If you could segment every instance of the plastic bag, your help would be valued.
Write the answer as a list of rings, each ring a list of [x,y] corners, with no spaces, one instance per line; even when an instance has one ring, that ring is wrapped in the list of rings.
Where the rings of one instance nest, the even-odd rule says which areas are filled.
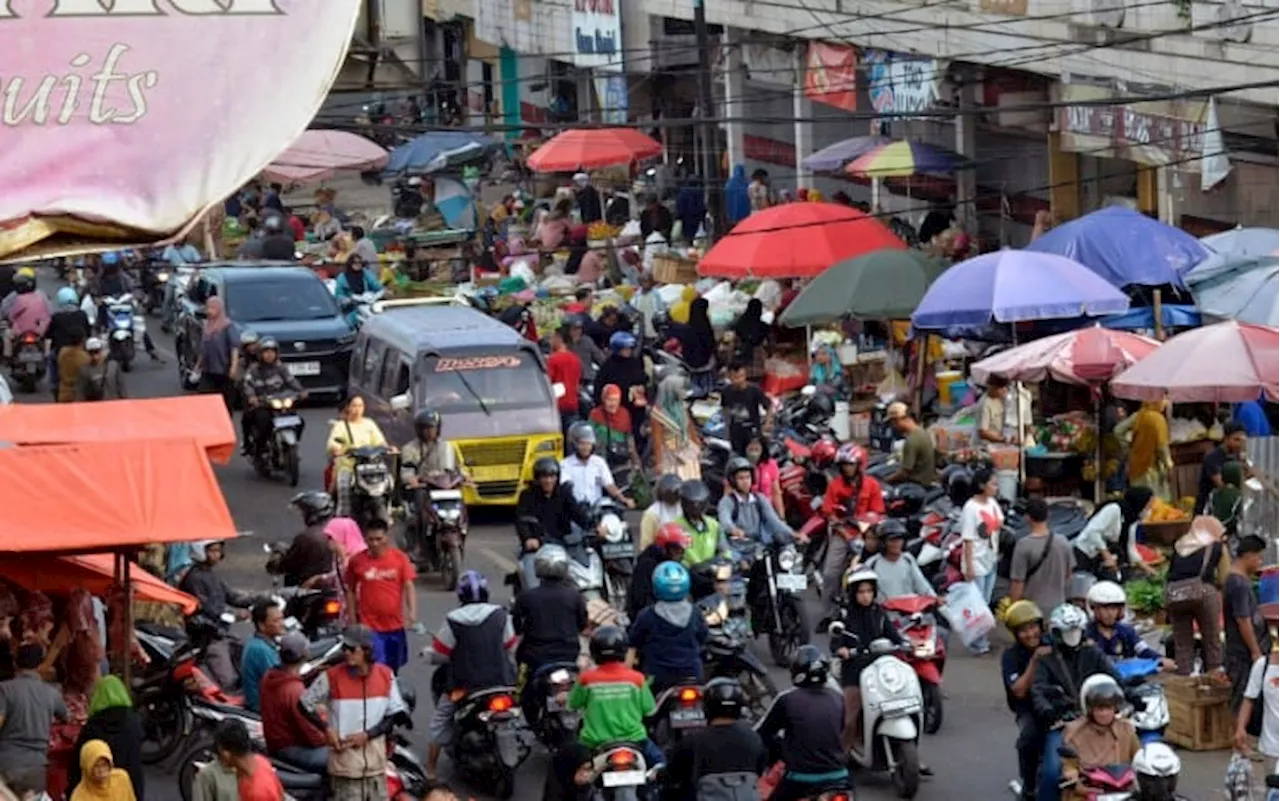
[[[995,618],[988,604],[974,584],[969,582],[958,582],[949,588],[943,611],[953,630],[960,634],[964,646],[968,647],[989,633],[995,626]]]
[[[1246,755],[1237,752],[1232,754],[1224,778],[1224,785],[1225,795],[1228,801],[1254,801],[1255,795],[1253,791],[1253,765]]]

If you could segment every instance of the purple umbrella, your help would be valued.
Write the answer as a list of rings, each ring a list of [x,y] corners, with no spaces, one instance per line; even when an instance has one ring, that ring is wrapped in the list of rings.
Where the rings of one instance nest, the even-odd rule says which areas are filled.
[[[805,168],[814,172],[835,172],[847,163],[878,147],[891,143],[892,139],[878,135],[854,137],[838,142],[809,155],[802,160],[802,164]]]
[[[912,316],[913,327],[920,329],[940,329],[984,326],[993,322],[998,323],[1108,315],[1126,311],[1129,307],[1128,297],[1084,266],[1066,257],[1022,250],[1004,250],[982,255],[954,265],[943,273],[928,289]]]

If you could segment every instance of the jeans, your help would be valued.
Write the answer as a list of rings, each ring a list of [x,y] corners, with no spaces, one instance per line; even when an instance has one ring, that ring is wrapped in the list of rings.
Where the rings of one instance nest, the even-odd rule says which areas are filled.
[[[308,773],[327,774],[329,750],[323,746],[318,747],[290,746],[278,750],[274,756],[283,761]]]
[[[1034,799],[1038,781],[1040,764],[1045,748],[1045,734],[1034,715],[1028,712],[1022,712],[1017,715],[1016,721],[1019,732],[1016,744],[1018,756],[1019,776],[1023,786],[1023,799]]]
[[[976,578],[972,581],[981,594],[984,600],[989,604],[993,593],[997,576],[997,571],[993,568],[988,574]],[[969,650],[975,654],[982,654],[990,650],[990,644],[986,635],[974,641]]]
[[[1038,788],[1037,801],[1059,801],[1061,794],[1059,783],[1061,779],[1062,761],[1058,753],[1058,747],[1062,744],[1063,730],[1059,728],[1048,731],[1045,735],[1043,757],[1041,762]]]
[[[842,581],[845,570],[849,562],[851,551],[848,541],[833,530],[828,536],[827,550],[822,568],[822,574],[825,608],[824,617],[832,617],[837,613],[843,596]]]
[[[535,552],[524,553],[522,549],[519,559],[519,568],[521,576],[521,591],[523,592],[540,585],[540,581],[536,575],[535,568]]]

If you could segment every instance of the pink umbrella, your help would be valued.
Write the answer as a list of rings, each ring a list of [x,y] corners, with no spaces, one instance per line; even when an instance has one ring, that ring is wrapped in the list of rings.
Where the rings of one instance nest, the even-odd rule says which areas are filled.
[[[329,179],[339,170],[360,171],[379,169],[387,164],[388,153],[384,148],[365,138],[343,130],[307,130],[262,171],[269,180],[291,183],[317,182]]]
[[[1263,393],[1273,401],[1280,399],[1280,329],[1268,326],[1229,321],[1180,333],[1115,378],[1110,386],[1118,397],[1143,400],[1156,400],[1167,396],[1172,402],[1214,402],[1231,403],[1255,400]]]
[[[1158,348],[1158,341],[1135,334],[1098,327],[1090,327],[1036,340],[989,357],[971,365],[971,374],[983,384],[993,374],[1014,381],[1038,382],[1048,378],[1071,384],[1085,384],[1105,382]]]

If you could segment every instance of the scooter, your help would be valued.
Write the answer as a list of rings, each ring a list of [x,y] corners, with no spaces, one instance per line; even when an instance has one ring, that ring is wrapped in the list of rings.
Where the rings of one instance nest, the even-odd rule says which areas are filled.
[[[691,680],[671,686],[658,695],[656,699],[655,711],[649,722],[649,726],[653,740],[657,745],[665,750],[669,750],[677,744],[687,731],[705,728],[707,722],[703,702],[703,693],[700,685]]]
[[[269,396],[262,401],[272,415],[272,435],[267,442],[256,443],[255,451],[250,457],[256,472],[264,478],[270,478],[274,472],[283,472],[291,485],[297,487],[300,477],[299,443],[304,429],[304,419],[295,411],[296,395],[291,392]]]
[[[627,594],[633,572],[636,552],[633,534],[624,519],[625,510],[613,499],[605,497],[596,506],[596,518],[604,529],[597,544],[602,561],[607,600],[615,609],[625,609]]]
[[[402,465],[400,472],[405,491],[411,498],[412,511],[407,517],[405,525],[407,551],[421,570],[440,569],[444,588],[448,591],[454,590],[461,573],[468,525],[468,516],[460,488],[466,479],[459,474],[434,476],[417,485],[417,465]]]
[[[528,724],[539,740],[553,753],[576,738],[581,724],[581,712],[567,708],[566,698],[575,683],[580,670],[574,662],[545,664],[529,677],[521,693],[521,705]]]
[[[1131,801],[1136,798],[1137,778],[1131,764],[1121,763],[1109,765],[1081,768],[1075,780],[1065,780],[1059,783],[1062,789],[1074,788],[1076,793],[1084,795],[1088,801]],[[1076,758],[1077,754],[1070,746],[1063,745],[1058,748],[1058,754],[1062,759]]]
[[[606,747],[593,755],[591,765],[594,791],[592,797],[607,801],[636,801],[647,796],[646,785],[654,779],[656,769],[649,769],[643,755],[639,749],[630,745],[615,745]]]
[[[342,304],[348,323],[358,330],[374,313],[374,305],[386,295],[386,289],[352,295],[345,299]]]
[[[452,699],[456,704],[454,715],[455,737],[450,749],[450,757],[463,776],[485,788],[497,798],[508,799],[514,794],[516,770],[530,752],[525,736],[527,731],[521,708],[515,703],[515,687],[494,687],[468,694],[455,690]]]
[[[392,486],[391,473],[388,463],[389,449],[384,446],[376,445],[355,448],[349,451],[354,463],[351,505],[351,516],[363,527],[376,519],[387,520]]]
[[[46,371],[46,359],[43,342],[38,334],[31,332],[25,334],[14,343],[11,364],[11,375],[23,392],[34,392]]]
[[[834,642],[873,656],[874,660],[861,672],[860,683],[862,706],[862,741],[850,751],[850,760],[861,768],[890,774],[896,793],[903,799],[913,799],[920,788],[920,762],[918,752],[919,723],[922,715],[923,702],[921,688],[915,672],[894,655],[899,649],[886,639],[877,639],[868,644],[860,644],[837,620],[828,628]]]
[[[916,672],[922,691],[923,705],[923,729],[926,734],[937,734],[943,719],[943,694],[941,689],[942,675],[946,660],[946,637],[940,630],[936,613],[939,603],[938,597],[911,595],[886,599],[882,604],[884,609],[895,617],[894,623],[912,646],[906,660]]]
[[[1136,703],[1121,712],[1131,720],[1137,730],[1142,745],[1163,741],[1164,732],[1170,721],[1170,712],[1164,688],[1161,683],[1145,680],[1160,672],[1159,660],[1147,658],[1119,659],[1113,666],[1125,685],[1131,688],[1129,693],[1135,700],[1140,699],[1142,703]]]
[[[126,372],[130,371],[137,348],[142,345],[143,336],[145,332],[145,317],[138,314],[135,301],[132,294],[125,294],[104,298],[103,302],[107,315],[105,324],[108,340],[108,354],[111,359],[119,362],[121,369]]]

